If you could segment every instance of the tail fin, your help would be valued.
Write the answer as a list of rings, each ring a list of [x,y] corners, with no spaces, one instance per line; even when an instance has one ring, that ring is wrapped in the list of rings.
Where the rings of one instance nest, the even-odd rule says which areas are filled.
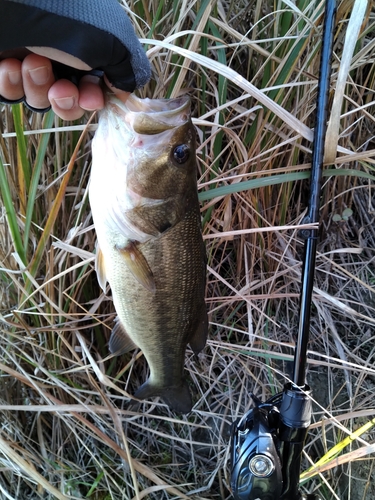
[[[182,381],[181,386],[171,387],[161,387],[154,385],[148,380],[138,389],[134,395],[135,398],[143,400],[144,399],[148,399],[154,397],[161,397],[166,404],[173,410],[178,413],[184,414],[190,412],[192,407],[192,401],[190,392],[186,381]]]

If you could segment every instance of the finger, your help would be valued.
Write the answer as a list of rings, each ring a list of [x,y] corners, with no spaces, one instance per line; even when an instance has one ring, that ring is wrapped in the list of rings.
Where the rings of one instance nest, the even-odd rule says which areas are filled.
[[[24,95],[22,80],[21,65],[21,61],[14,59],[10,58],[2,61],[0,61],[0,96],[10,101],[15,101],[21,99]]]
[[[80,79],[79,88],[79,105],[82,109],[90,111],[101,109],[104,107],[104,98],[103,91],[100,85],[100,80],[97,76],[87,75]]]
[[[27,103],[34,108],[39,109],[47,108],[50,104],[48,97],[48,92],[55,80],[54,78],[51,61],[44,57],[34,54],[28,54],[22,63],[22,72],[23,86]]]
[[[27,49],[34,53],[52,60],[74,68],[86,71],[90,71],[92,68],[87,64],[78,58],[72,55],[62,51],[58,49],[47,47],[40,47],[28,46]]]
[[[48,94],[48,98],[54,112],[61,118],[65,120],[75,120],[83,116],[84,110],[79,105],[79,92],[77,87],[71,82],[65,79],[61,79],[54,83],[49,90]]]
[[[107,86],[119,99],[125,103],[131,93],[118,89],[111,84],[105,75],[104,76],[104,80]]]

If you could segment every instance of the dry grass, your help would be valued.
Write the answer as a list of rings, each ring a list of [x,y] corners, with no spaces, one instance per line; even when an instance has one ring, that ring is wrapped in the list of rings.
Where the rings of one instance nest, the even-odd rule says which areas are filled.
[[[119,359],[109,357],[106,345],[114,316],[112,300],[101,293],[92,265],[95,239],[87,196],[92,132],[81,133],[50,115],[42,117],[4,108],[1,144],[3,168],[0,232],[1,325],[0,356],[0,499],[173,499],[229,499],[228,439],[231,422],[250,407],[250,391],[263,399],[281,390],[290,370],[298,318],[298,301],[302,243],[297,230],[305,209],[308,188],[303,180],[308,174],[316,93],[323,2],[206,1],[150,2],[128,2],[140,37],[144,38],[155,75],[141,96],[160,97],[190,93],[201,146],[198,151],[203,222],[209,259],[207,297],[211,324],[208,345],[197,361],[189,350],[186,359],[195,405],[190,415],[178,417],[159,401],[143,403],[137,412],[128,410],[129,394],[145,379],[147,366],[140,352]],[[340,61],[349,56],[349,74],[345,75],[344,98],[339,105],[339,126],[332,125],[330,140],[339,145],[327,168],[323,193],[322,234],[317,263],[308,375],[315,400],[313,424],[305,452],[304,469],[374,416],[375,258],[374,210],[375,13],[369,1],[353,55],[346,55],[345,34],[353,6],[352,0],[339,1],[331,96],[334,103]],[[302,484],[305,491],[319,490],[322,499],[372,499],[374,432],[371,426],[318,474]],[[51,134],[10,135],[20,126],[28,132],[53,127]]]

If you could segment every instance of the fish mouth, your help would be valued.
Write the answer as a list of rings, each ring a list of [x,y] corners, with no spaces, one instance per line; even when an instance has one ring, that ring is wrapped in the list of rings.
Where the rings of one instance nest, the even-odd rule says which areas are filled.
[[[141,99],[132,94],[128,98],[125,103],[120,100],[113,94],[107,94],[107,106],[118,115],[122,115],[123,120],[130,125],[136,133],[147,135],[155,135],[182,125],[190,120],[190,98],[186,96],[170,99]]]
[[[141,99],[132,94],[131,93],[126,102],[126,104],[130,110],[136,112],[157,113],[161,113],[164,115],[174,115],[179,114],[185,110],[185,108],[188,109],[190,104],[190,100],[188,96],[182,96],[177,98],[165,99]]]

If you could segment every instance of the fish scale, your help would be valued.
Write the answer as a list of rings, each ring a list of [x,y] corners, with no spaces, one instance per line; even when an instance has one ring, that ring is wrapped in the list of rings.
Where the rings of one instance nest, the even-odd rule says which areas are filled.
[[[204,298],[206,274],[206,256],[201,231],[201,221],[197,191],[195,147],[195,133],[190,117],[188,99],[154,100],[141,100],[132,96],[125,105],[111,96],[99,119],[99,126],[93,142],[93,164],[89,195],[98,242],[96,266],[99,282],[104,290],[106,281],[110,284],[118,319],[110,340],[110,349],[115,353],[122,353],[137,347],[142,350],[150,369],[150,377],[135,393],[135,398],[144,399],[159,396],[174,410],[181,413],[189,412],[193,403],[184,374],[185,351],[188,343],[196,354],[204,348],[207,335],[207,314]]]
[[[114,275],[111,286],[115,308],[125,330],[138,339],[136,344],[144,353],[151,370],[150,383],[159,387],[175,387],[180,389],[186,346],[191,338],[191,332],[197,329],[202,316],[202,297],[204,293],[205,267],[202,257],[202,249],[199,242],[200,226],[200,215],[193,212],[188,214],[183,221],[159,238],[140,245],[140,249],[152,268],[156,285],[156,293],[147,292],[142,285],[136,282],[129,272],[123,280],[123,275],[117,271],[117,266],[122,267],[121,257],[115,256]],[[159,342],[162,335],[169,342]],[[143,394],[139,392],[134,395],[139,398]],[[137,307],[128,306],[135,303]],[[126,303],[122,298],[126,295]],[[160,392],[156,388],[155,393]],[[143,312],[147,310],[147,315]]]

